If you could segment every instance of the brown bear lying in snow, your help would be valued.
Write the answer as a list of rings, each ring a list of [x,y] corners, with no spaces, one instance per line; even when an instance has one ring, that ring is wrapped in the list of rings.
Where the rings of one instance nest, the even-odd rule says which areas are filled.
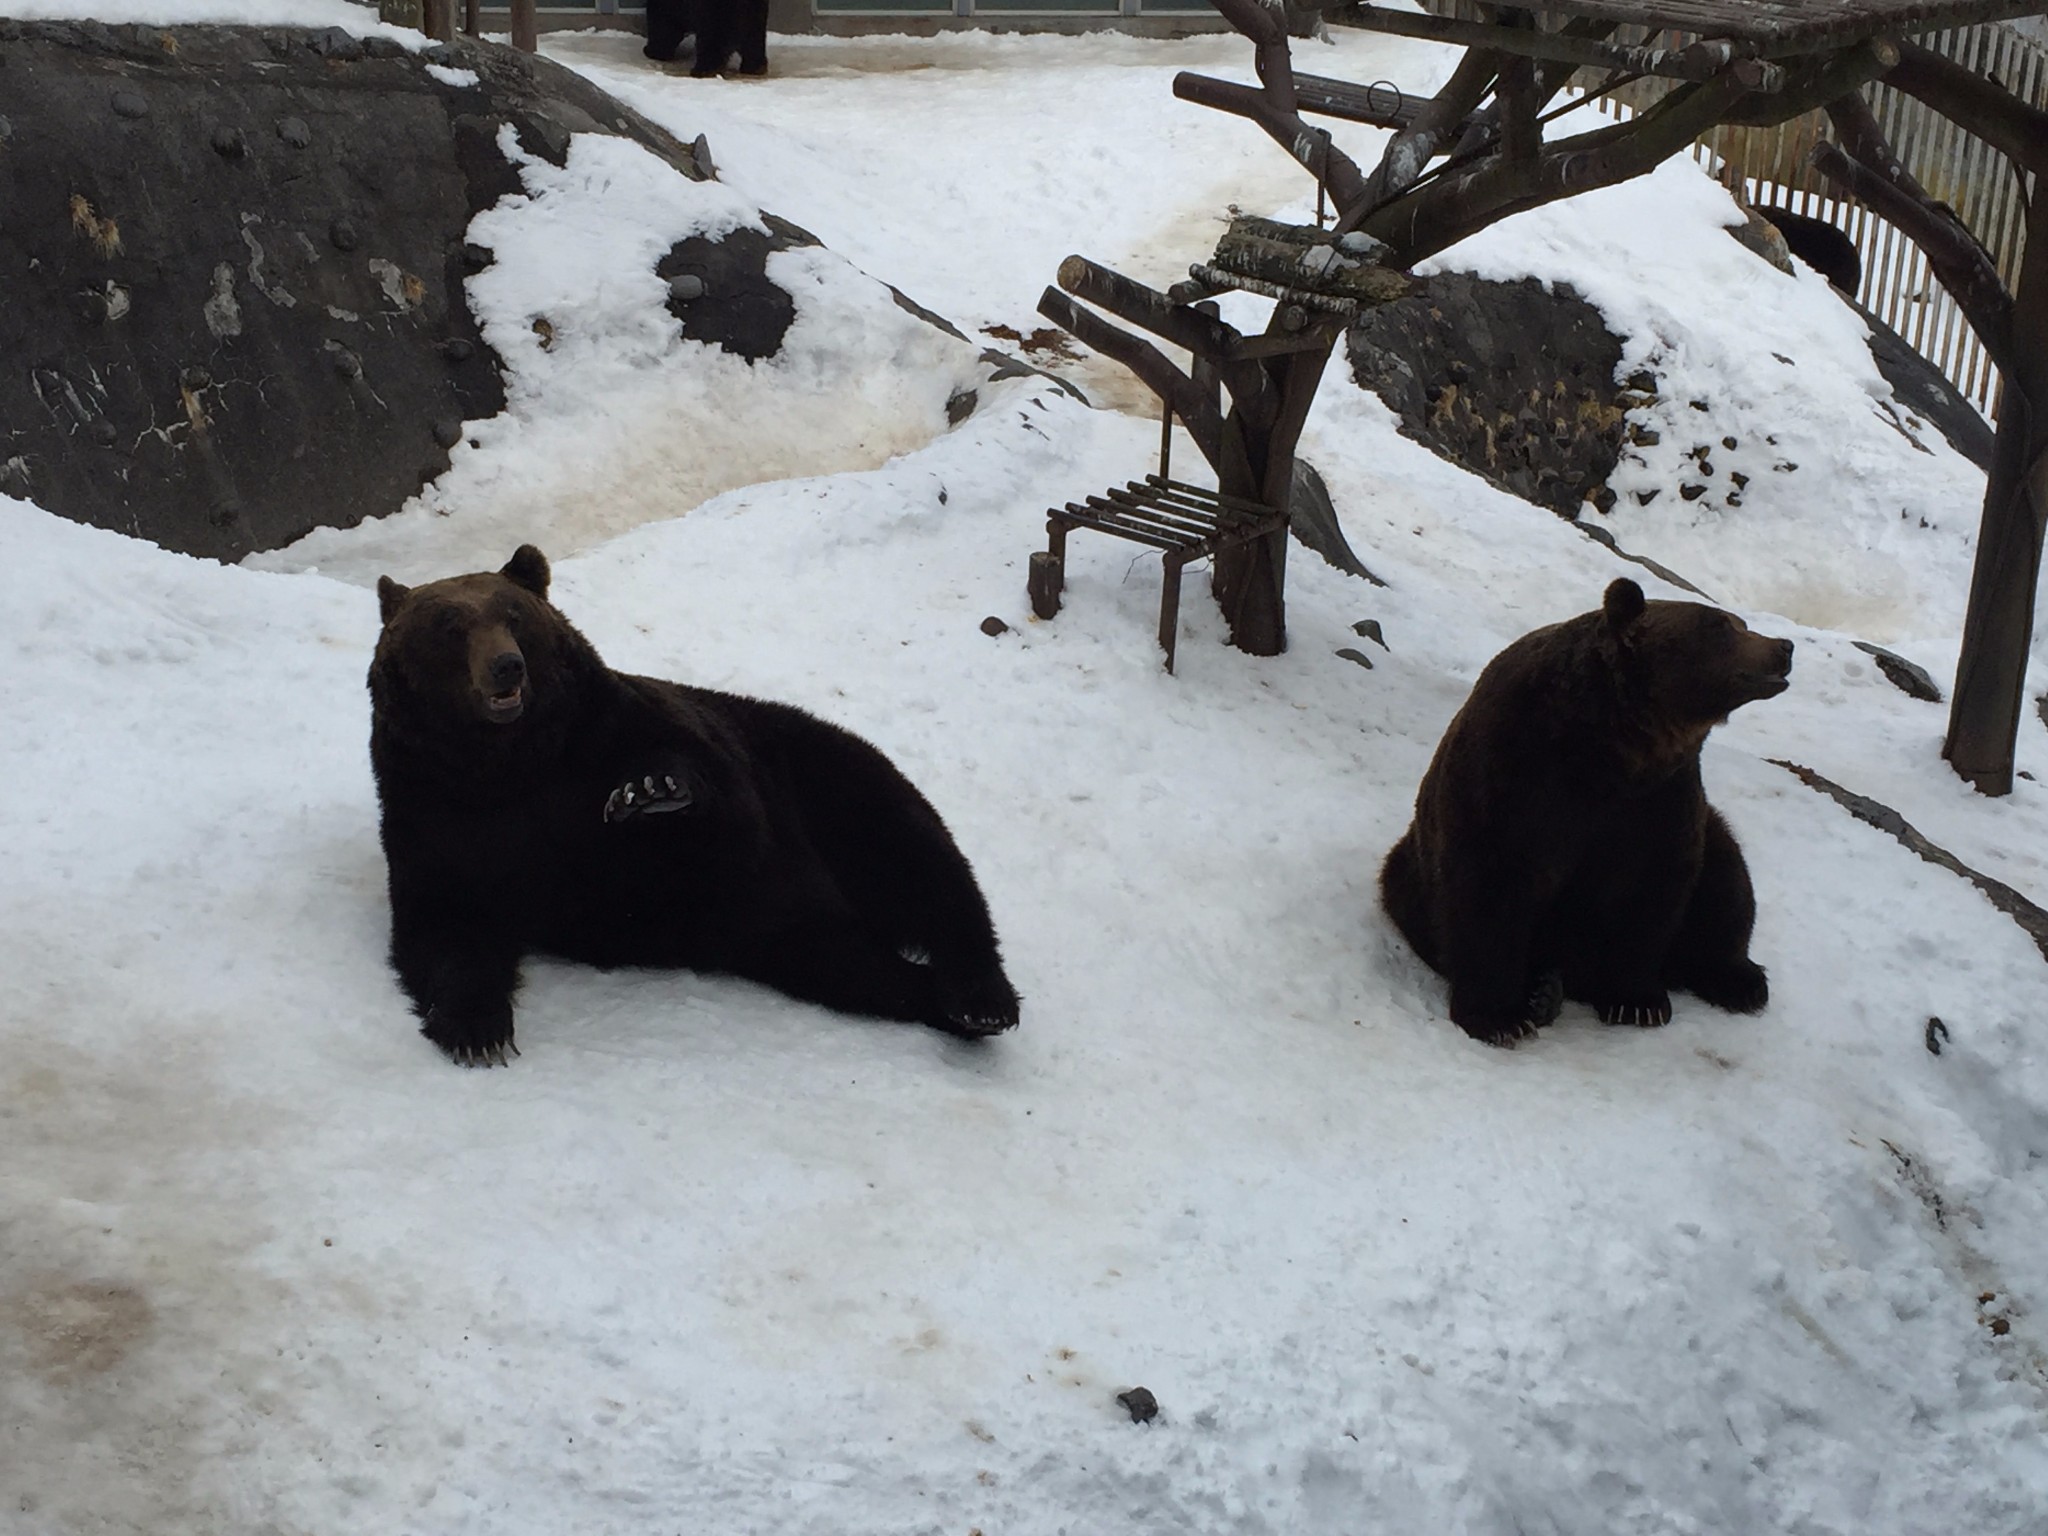
[[[429,1038],[460,1063],[502,1062],[514,1039],[512,1000],[523,955],[537,951],[603,966],[682,967],[744,976],[828,1008],[926,1024],[968,1039],[1000,1033],[1018,1023],[1019,1001],[1004,972],[986,901],[939,814],[881,752],[856,736],[789,706],[614,672],[548,600],[549,564],[530,544],[501,569],[406,588],[386,577],[378,585],[384,625],[369,675],[373,712],[371,748],[392,906],[391,960]]]

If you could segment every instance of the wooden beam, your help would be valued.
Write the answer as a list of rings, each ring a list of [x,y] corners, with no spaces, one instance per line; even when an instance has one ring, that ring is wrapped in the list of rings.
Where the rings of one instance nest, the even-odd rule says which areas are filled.
[[[1988,796],[2011,792],[2048,517],[2048,197],[2038,188],[2028,213],[2025,251],[2013,296],[2013,366],[2005,375],[1949,723],[1942,753],[1957,773]]]
[[[1412,186],[1451,135],[1462,132],[1476,108],[1493,87],[1505,55],[1475,48],[1466,53],[1440,91],[1419,109],[1410,128],[1392,138],[1355,200],[1341,199],[1337,230],[1347,232],[1360,226],[1374,211]]]
[[[1354,205],[1364,196],[1365,178],[1354,161],[1331,144],[1326,134],[1310,129],[1296,113],[1280,111],[1262,91],[1235,83],[1184,72],[1175,77],[1172,88],[1175,97],[1246,118],[1257,125],[1329,189],[1340,210]]]
[[[2009,373],[2015,365],[2012,302],[1991,256],[1951,209],[1935,200],[1907,171],[1882,134],[1871,111],[1860,96],[1848,96],[1829,104],[1828,113],[1842,146],[1822,141],[1807,156],[1815,171],[1897,227],[1919,246],[1938,280],[1949,291],[1998,369]]]
[[[1294,78],[1298,111],[1392,129],[1407,129],[1424,103],[1424,99],[1410,98],[1395,88],[1378,85],[1365,85],[1318,75],[1295,73]]]
[[[1127,367],[1175,412],[1212,468],[1217,467],[1222,456],[1222,422],[1216,406],[1194,380],[1174,366],[1164,354],[1145,340],[1115,327],[1056,289],[1049,287],[1042,293],[1037,312],[1069,332],[1091,349]]]
[[[1527,58],[1697,82],[1710,79],[1729,67],[1742,67],[1750,90],[1775,90],[1782,74],[1776,67],[1756,60],[1752,46],[1725,40],[1702,40],[1679,50],[1616,44],[1560,32],[1547,32],[1433,15],[1388,11],[1366,3],[1347,16],[1347,21],[1364,29],[1471,48],[1496,50]]]
[[[1533,162],[1516,164],[1492,155],[1468,171],[1447,174],[1375,209],[1358,227],[1389,244],[1397,254],[1392,264],[1407,267],[1516,212],[1646,174],[1717,123],[1747,91],[1731,72],[1703,85],[1682,85],[1636,118],[1547,146]]]
[[[1993,81],[1935,53],[1914,41],[1906,40],[1898,44],[1899,64],[1885,76],[1884,84],[1924,102],[2003,153],[2016,164],[2041,176],[2048,176],[2048,113],[2030,106]]]

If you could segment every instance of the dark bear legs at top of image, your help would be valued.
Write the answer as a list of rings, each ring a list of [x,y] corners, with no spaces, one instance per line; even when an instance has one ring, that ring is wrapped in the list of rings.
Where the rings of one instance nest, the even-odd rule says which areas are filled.
[[[646,9],[646,41],[643,52],[646,57],[661,62],[673,61],[682,42],[695,28],[694,5],[687,0],[649,0]]]
[[[642,53],[657,62],[674,61],[685,38],[694,34],[696,41],[692,77],[701,78],[720,73],[736,51],[741,74],[758,75],[766,73],[767,0],[647,0],[647,40]]]

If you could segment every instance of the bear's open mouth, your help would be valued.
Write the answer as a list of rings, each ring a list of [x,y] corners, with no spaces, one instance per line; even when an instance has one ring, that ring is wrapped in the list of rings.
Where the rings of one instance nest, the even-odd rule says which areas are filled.
[[[486,696],[485,707],[487,718],[494,723],[508,723],[520,717],[524,708],[524,689],[523,684],[505,691]]]
[[[1761,700],[1774,697],[1788,690],[1792,658],[1789,645],[1782,657],[1774,660],[1761,667],[1738,674],[1737,683],[1749,700]]]

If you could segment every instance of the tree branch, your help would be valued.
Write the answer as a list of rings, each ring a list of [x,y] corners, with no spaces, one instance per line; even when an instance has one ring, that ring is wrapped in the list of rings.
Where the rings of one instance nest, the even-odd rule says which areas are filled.
[[[1473,154],[1484,148],[1497,132],[1501,108],[1498,101],[1475,113],[1464,128],[1451,153],[1452,158]],[[1562,90],[1580,65],[1545,59],[1536,64],[1536,102],[1539,113]],[[1553,36],[1602,43],[1618,26],[1619,22],[1575,16]]]
[[[2013,301],[1988,253],[1950,209],[1934,200],[1905,170],[1860,96],[1849,96],[1828,105],[1829,117],[1854,157],[1826,141],[1815,146],[1808,159],[1817,172],[1899,228],[1921,248],[1937,278],[1951,294],[1996,366],[2008,373],[2016,360],[2012,319]]]
[[[1304,123],[1298,114],[1277,109],[1267,94],[1254,88],[1183,71],[1173,81],[1173,94],[1181,99],[1249,119],[1327,186],[1339,209],[1354,206],[1364,198],[1365,176],[1347,154],[1335,148],[1327,134]]]
[[[1898,44],[1899,64],[1885,76],[1885,84],[1924,102],[2000,151],[2017,164],[2040,175],[2048,175],[2048,113],[2027,104],[1987,77],[1981,76],[1909,39]]]
[[[1854,92],[1897,66],[1900,57],[1897,45],[1886,39],[1873,39],[1790,72],[1778,92],[1752,95],[1737,104],[1722,121],[1732,126],[1771,127],[1824,106]]]
[[[1221,319],[1173,302],[1168,296],[1119,273],[1075,254],[1064,259],[1055,278],[1060,288],[1166,340],[1210,366],[1248,417],[1262,423],[1268,421],[1277,407],[1266,372],[1257,362],[1238,359],[1237,349],[1245,337]]]
[[[1364,182],[1355,199],[1339,197],[1338,232],[1347,232],[1360,226],[1377,208],[1399,195],[1421,176],[1446,138],[1464,128],[1469,117],[1494,84],[1506,55],[1474,48],[1465,54],[1444,87],[1418,110],[1409,128],[1391,138],[1370,178]]]
[[[1681,86],[1638,117],[1548,146],[1534,162],[1511,163],[1496,155],[1461,174],[1447,175],[1370,213],[1358,226],[1366,233],[1387,242],[1397,254],[1388,264],[1407,267],[1514,213],[1645,174],[1719,121],[1748,90],[1732,72],[1701,85]]]
[[[1188,375],[1181,372],[1154,345],[1114,326],[1050,286],[1042,293],[1037,312],[1066,330],[1091,349],[1127,367],[1175,412],[1212,468],[1219,464],[1222,453],[1222,419],[1215,405]]]

